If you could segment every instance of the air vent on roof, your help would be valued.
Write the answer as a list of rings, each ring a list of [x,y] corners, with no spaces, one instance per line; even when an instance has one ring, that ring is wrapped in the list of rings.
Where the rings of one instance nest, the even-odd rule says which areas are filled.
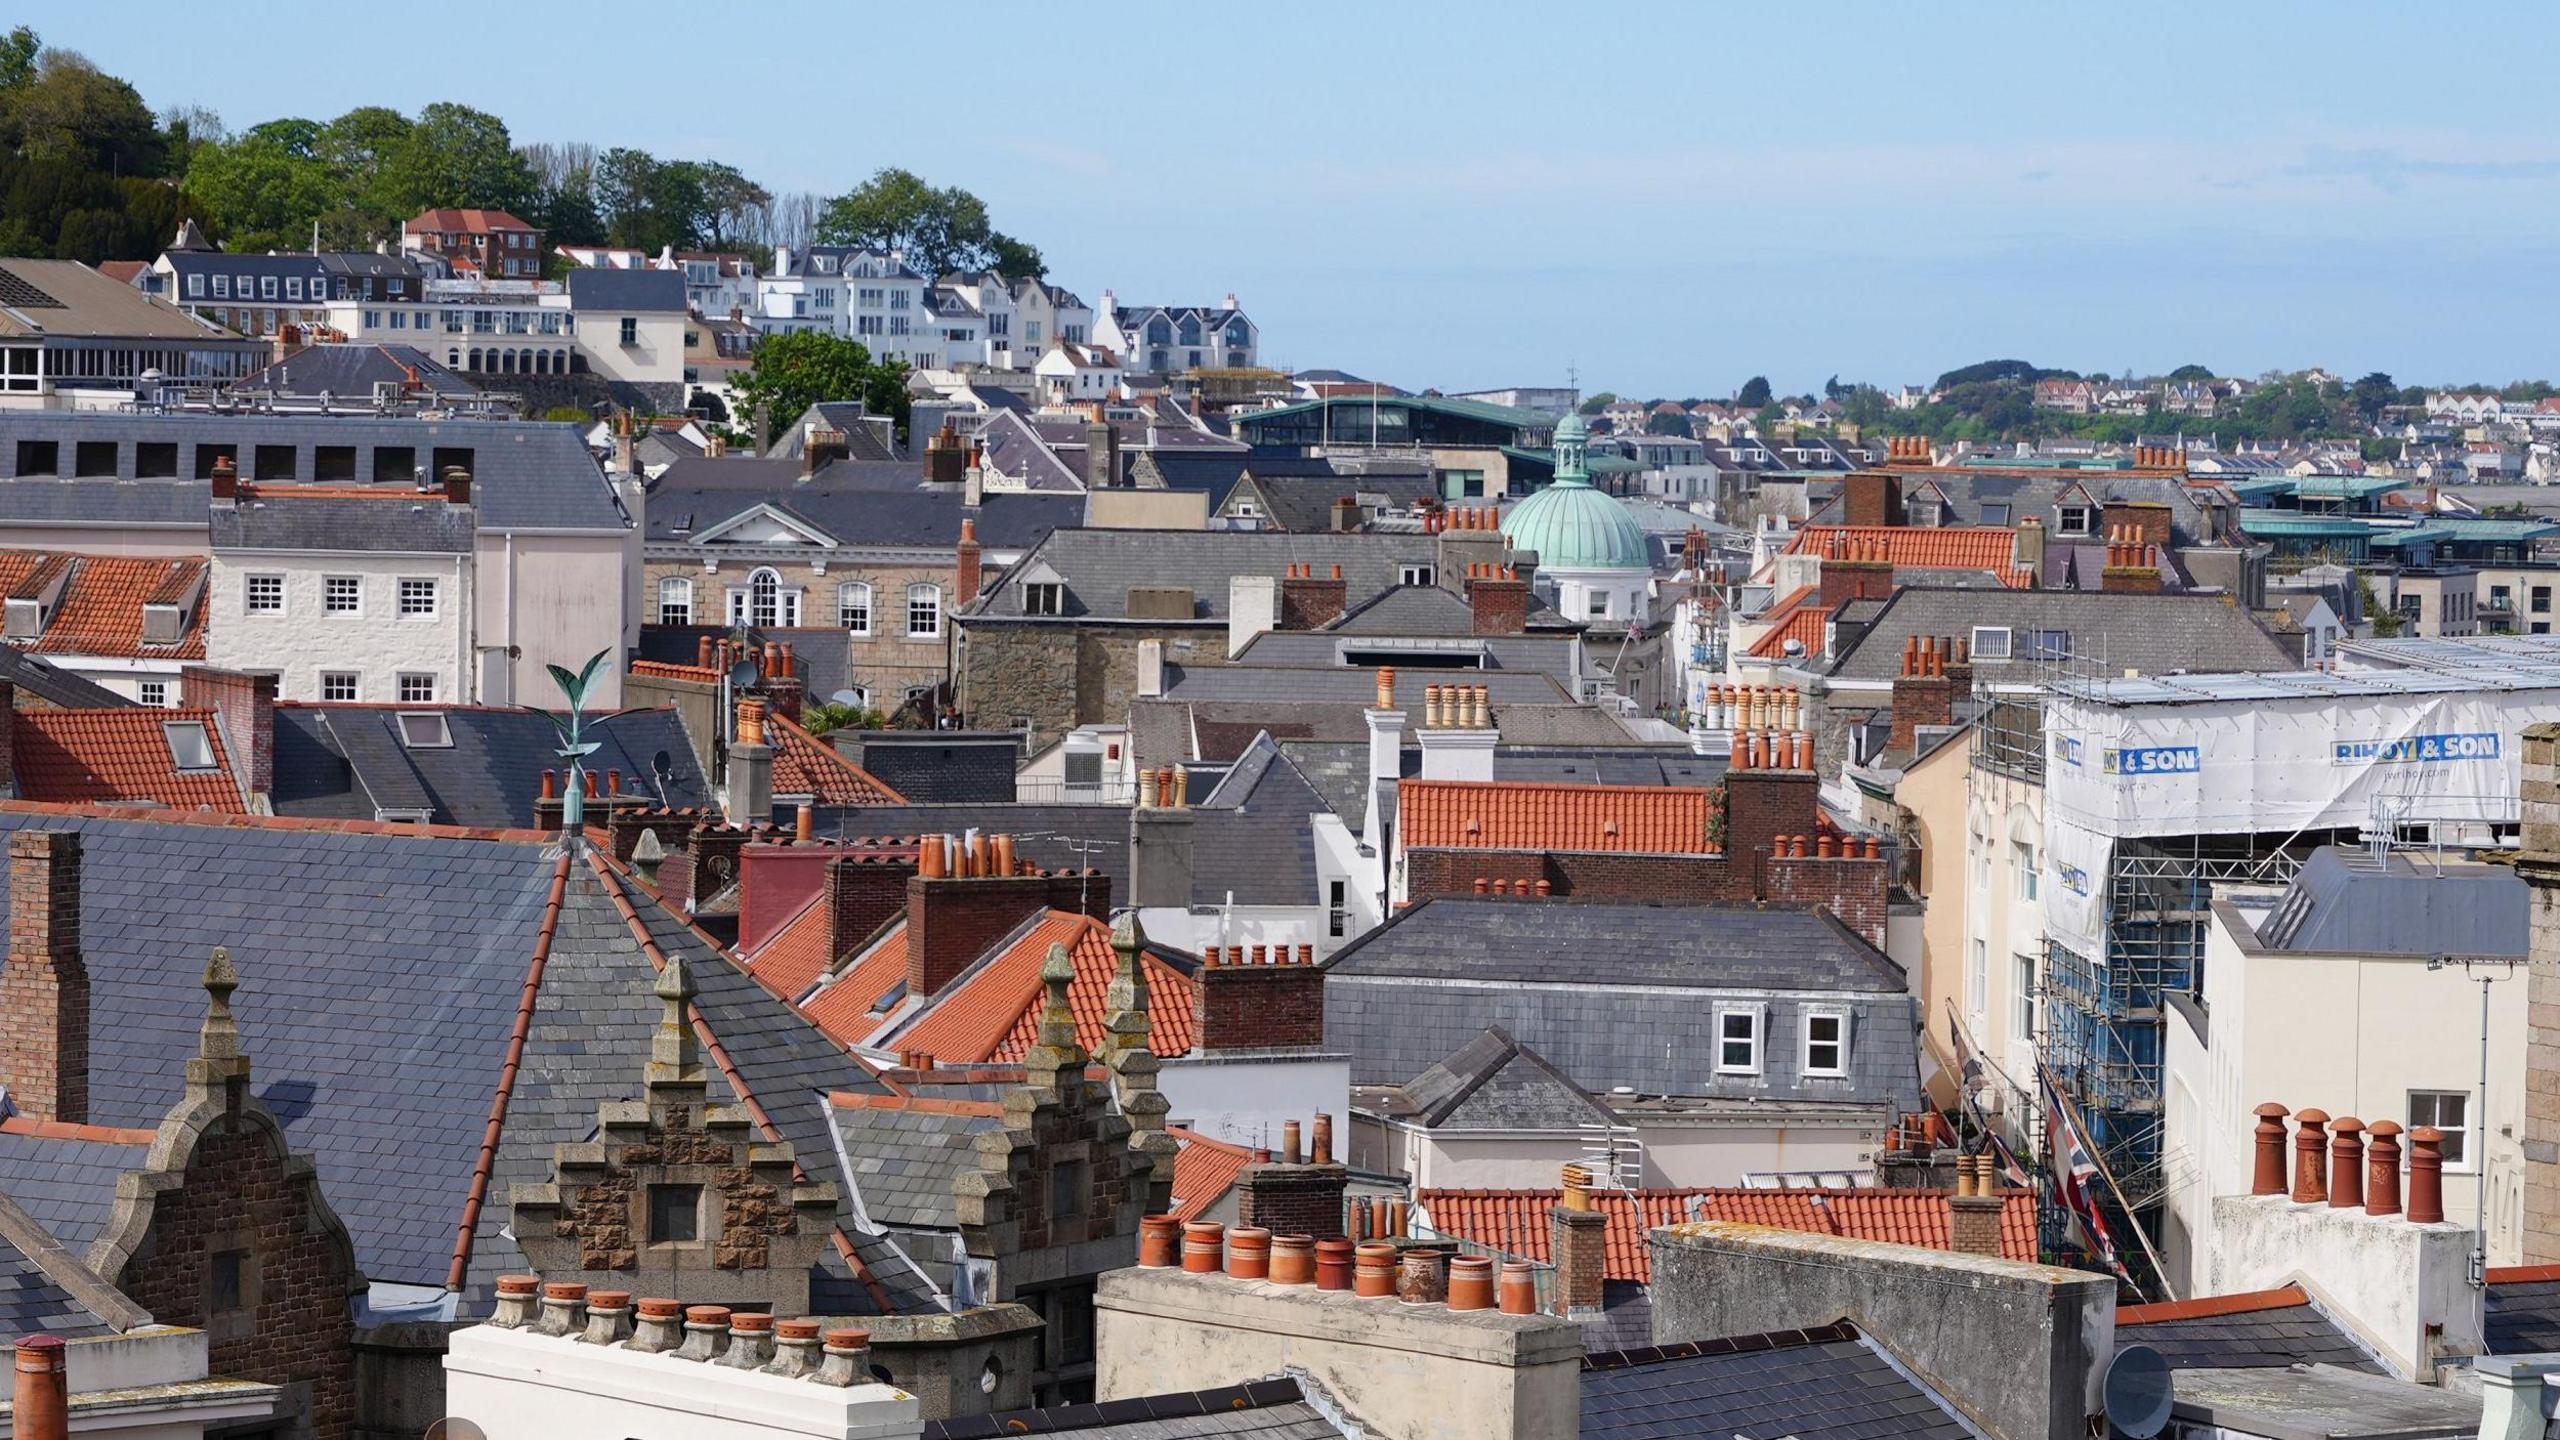
[[[142,641],[146,644],[161,645],[173,645],[180,641],[183,631],[184,611],[179,605],[147,603],[143,607]]]

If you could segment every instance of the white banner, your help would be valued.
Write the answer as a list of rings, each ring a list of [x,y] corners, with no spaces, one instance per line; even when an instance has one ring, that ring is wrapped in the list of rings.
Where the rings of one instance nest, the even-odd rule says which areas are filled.
[[[2048,814],[2044,834],[2043,861],[2046,871],[2042,888],[2044,920],[2048,937],[2093,960],[2103,957],[2103,894],[2111,866],[2112,839]]]
[[[2518,815],[2520,733],[2527,725],[2560,718],[2560,692],[2539,689],[2324,698],[2260,698],[2210,703],[2109,706],[2067,697],[2054,697],[2047,712],[2048,814],[2115,837],[2358,827],[2372,818],[2378,797],[2410,820],[2511,823]]]

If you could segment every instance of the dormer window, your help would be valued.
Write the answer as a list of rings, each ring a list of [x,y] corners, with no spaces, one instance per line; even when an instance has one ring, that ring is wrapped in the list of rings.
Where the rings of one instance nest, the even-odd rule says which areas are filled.
[[[2092,533],[2094,521],[2093,507],[2083,504],[2067,504],[2058,507],[2057,524],[2057,533],[2067,536],[2086,536]]]
[[[1026,583],[1022,588],[1022,613],[1028,615],[1059,616],[1064,614],[1064,585],[1056,582]]]

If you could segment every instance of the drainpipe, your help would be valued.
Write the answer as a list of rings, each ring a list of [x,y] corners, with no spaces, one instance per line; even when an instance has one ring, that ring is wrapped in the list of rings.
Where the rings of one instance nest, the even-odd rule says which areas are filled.
[[[515,603],[516,558],[513,532],[505,532],[505,560],[503,582],[503,602],[506,612],[505,622],[506,662],[502,672],[505,677],[505,695],[494,703],[516,704],[514,691],[515,666],[519,657],[516,646],[517,607]]]

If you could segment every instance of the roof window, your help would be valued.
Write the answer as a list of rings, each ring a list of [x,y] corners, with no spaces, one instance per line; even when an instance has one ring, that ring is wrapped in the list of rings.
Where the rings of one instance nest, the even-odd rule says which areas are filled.
[[[207,726],[199,721],[163,721],[163,728],[176,768],[182,772],[212,771],[219,768]]]
[[[451,748],[453,743],[447,718],[442,712],[402,712],[396,717],[403,744],[412,749]]]

